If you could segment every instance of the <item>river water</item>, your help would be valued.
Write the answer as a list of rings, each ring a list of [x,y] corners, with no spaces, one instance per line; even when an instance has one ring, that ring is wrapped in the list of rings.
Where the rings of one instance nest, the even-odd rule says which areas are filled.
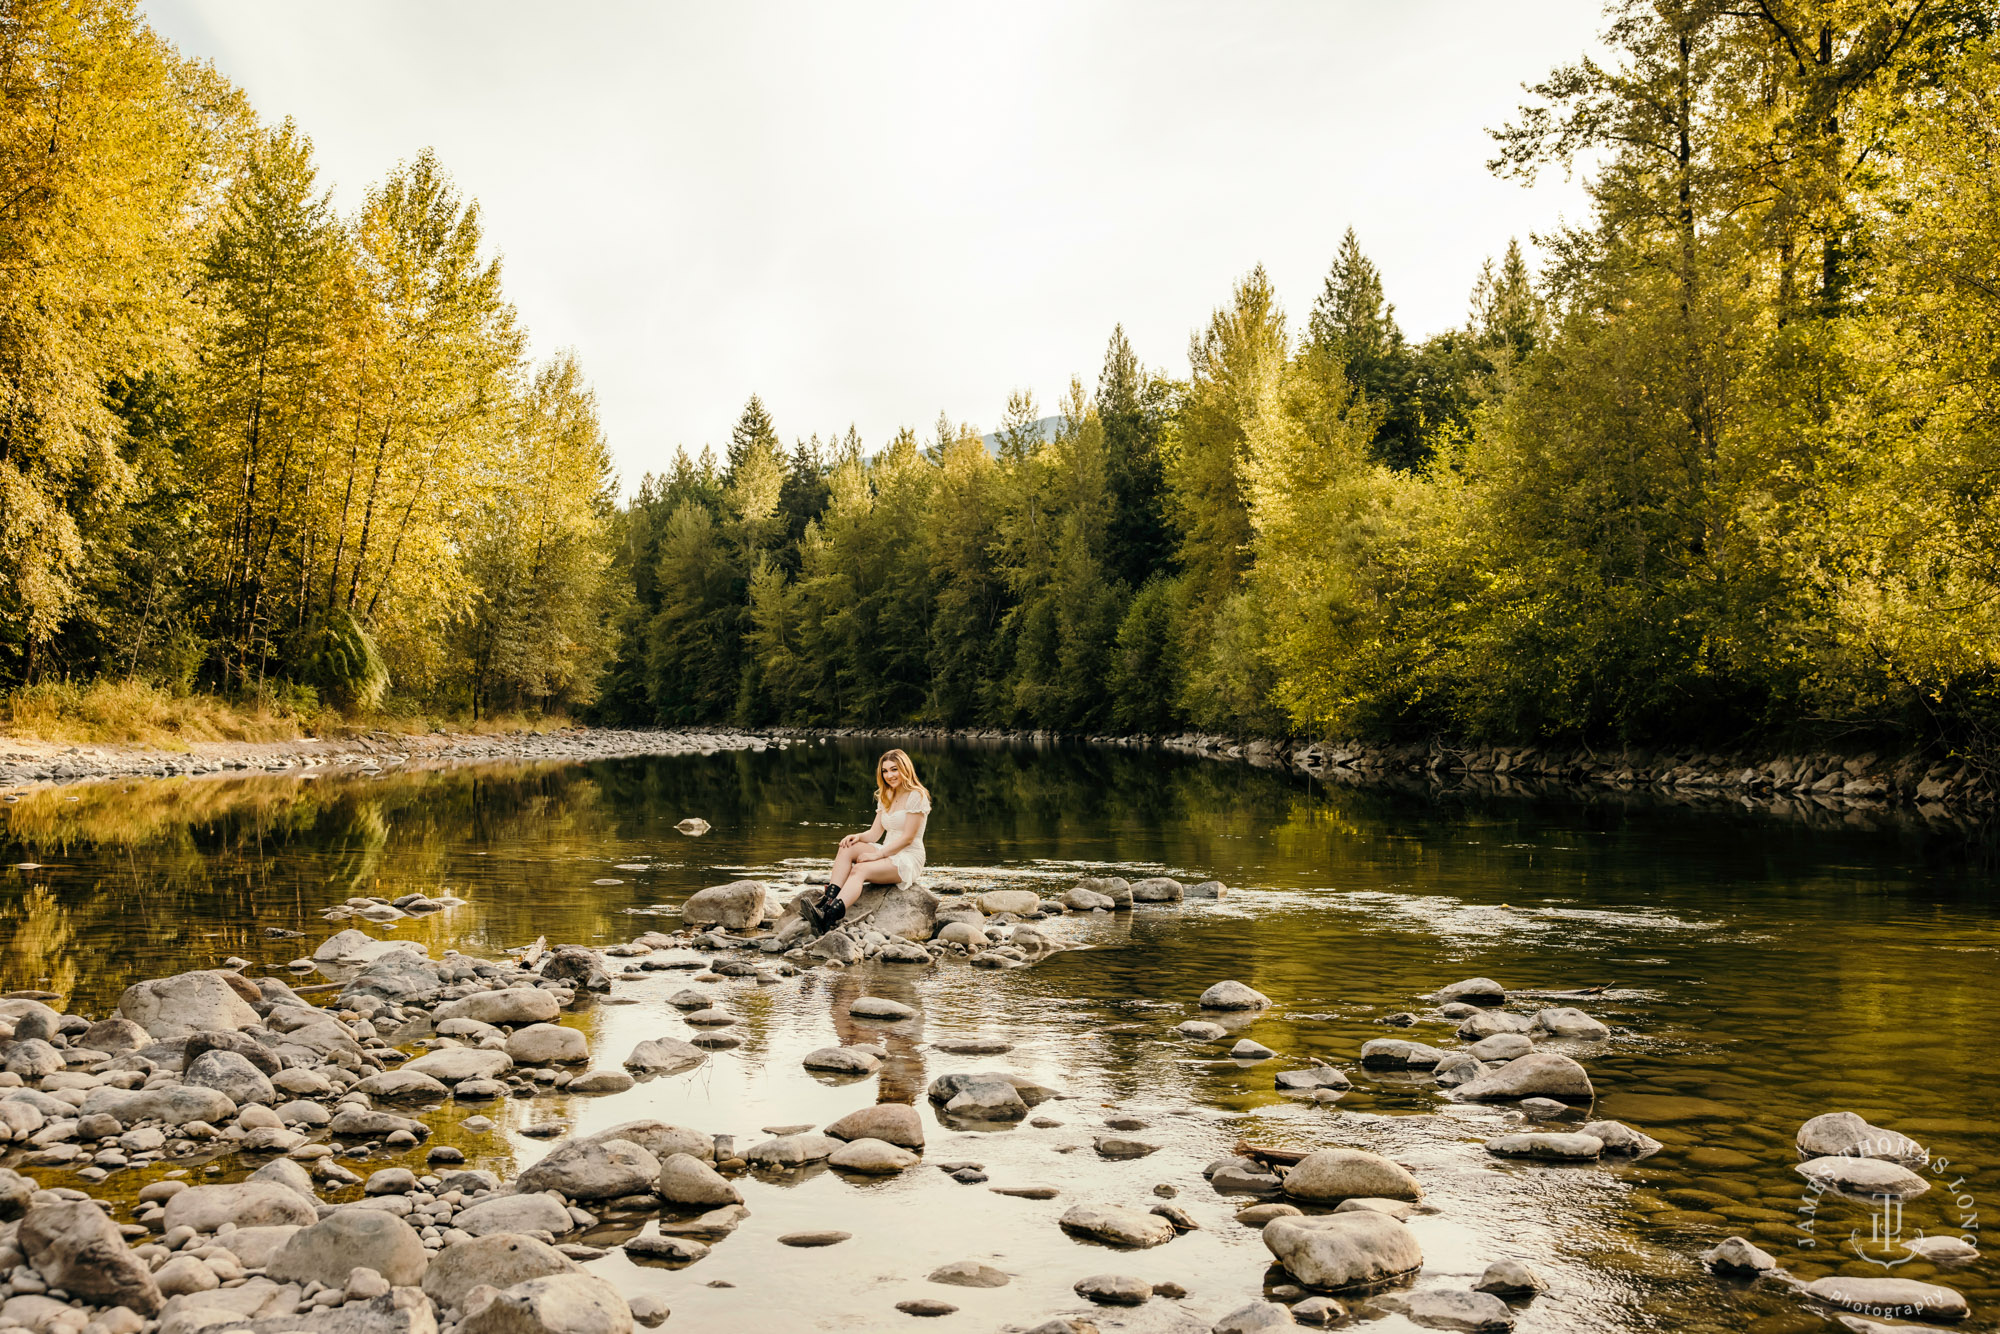
[[[1841,1328],[1784,1285],[1714,1279],[1694,1257],[1730,1232],[1748,1236],[1805,1280],[1836,1272],[1945,1282],[1972,1300],[1971,1329],[2000,1329],[2000,1287],[1991,1265],[1873,1264],[1870,1229],[1973,1236],[2000,1201],[2000,1136],[1988,1006],[2000,962],[1991,862],[1966,845],[1737,814],[1537,798],[1439,798],[1317,785],[1297,775],[1150,752],[911,746],[937,805],[926,840],[939,890],[1031,886],[1057,895],[1084,874],[1168,874],[1230,886],[1220,902],[1066,919],[1052,928],[1077,948],[1017,972],[885,966],[813,971],[779,986],[718,983],[745,1042],[692,1072],[603,1098],[549,1096],[426,1113],[441,1142],[508,1176],[549,1149],[520,1128],[560,1115],[585,1132],[643,1115],[755,1141],[764,1127],[823,1123],[876,1099],[918,1102],[927,1126],[926,1165],[880,1182],[819,1170],[791,1180],[743,1178],[749,1221],[685,1270],[634,1264],[616,1249],[590,1265],[628,1292],[664,1295],[674,1329],[876,1329],[906,1323],[895,1302],[937,1296],[961,1307],[941,1327],[985,1331],[1079,1309],[1072,1283],[1105,1271],[1182,1284],[1190,1295],[1097,1317],[1105,1329],[1200,1329],[1283,1278],[1199,1169],[1240,1140],[1300,1148],[1340,1144],[1384,1152],[1416,1171],[1435,1210],[1412,1219],[1427,1256],[1421,1283],[1463,1287],[1497,1257],[1526,1259],[1550,1290],[1518,1310],[1521,1331],[1751,1330],[1763,1334]],[[464,907],[367,931],[490,956],[533,939],[607,945],[678,925],[676,907],[694,888],[821,865],[836,834],[867,822],[871,750],[823,743],[732,754],[319,779],[172,780],[37,791],[0,810],[0,863],[38,865],[0,870],[0,989],[53,989],[70,1010],[102,1016],[129,982],[241,956],[275,973],[335,929],[320,914],[350,896],[450,892]],[[1515,1110],[1448,1103],[1428,1080],[1362,1071],[1356,1053],[1374,1036],[1457,1044],[1422,995],[1473,974],[1522,990],[1611,985],[1585,1006],[1614,1036],[1581,1052],[1599,1094],[1594,1115],[1624,1119],[1668,1146],[1642,1162],[1549,1167],[1490,1158],[1480,1142],[1521,1123]],[[1806,1192],[1792,1140],[1802,1120],[1843,1109],[1914,1136],[1951,1165],[1892,1222],[1865,1204]],[[939,1125],[921,1091],[938,1073],[995,1067],[1029,1075],[1069,1096],[1036,1109],[1055,1124],[969,1134]],[[664,999],[687,975],[654,971],[567,1017],[610,1069],[643,1037],[691,1034]],[[1076,1201],[1151,1206],[1155,1185],[1171,1185],[1202,1230],[1128,1254],[1070,1239],[1054,1220]],[[1172,1033],[1206,985],[1226,977],[1260,988],[1275,1005],[1235,1030],[1281,1053],[1255,1065]],[[844,1084],[807,1073],[799,1059],[814,1047],[876,1037],[893,1052],[878,1076]],[[1272,1073],[1316,1056],[1349,1069],[1357,1087],[1331,1108],[1277,1094]],[[968,1258],[1008,1271],[1011,1284],[987,1291],[926,1283],[934,1266]],[[1090,1142],[1121,1116],[1160,1151],[1139,1160],[1100,1161]],[[954,1181],[936,1163],[980,1162],[994,1185],[1053,1185],[1058,1199],[1029,1201]],[[886,1026],[846,1014],[862,993],[913,1004],[920,1017]],[[1006,1056],[951,1057],[928,1044],[969,1035],[1014,1042]],[[821,1251],[778,1247],[777,1235],[821,1227],[855,1238]],[[92,1193],[128,1201],[164,1165],[116,1173]],[[229,1180],[254,1166],[224,1159],[196,1171]],[[614,1243],[644,1223],[619,1219],[594,1238]],[[501,1121],[482,1135],[458,1124],[476,1110]],[[1374,1330],[1410,1327],[1357,1302]],[[1400,1010],[1426,1016],[1414,1030],[1379,1023]],[[698,839],[674,831],[690,815],[713,825]]]

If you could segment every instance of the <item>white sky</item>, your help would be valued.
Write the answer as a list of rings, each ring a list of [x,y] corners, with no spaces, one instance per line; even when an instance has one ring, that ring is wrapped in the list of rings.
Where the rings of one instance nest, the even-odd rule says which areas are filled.
[[[1380,266],[1405,333],[1419,336],[1461,323],[1479,263],[1515,236],[1585,215],[1582,191],[1556,174],[1531,191],[1487,174],[1488,128],[1509,118],[1527,81],[1595,46],[1599,0],[1259,3],[648,3],[643,0],[340,0],[145,0],[151,22],[187,54],[213,59],[271,122],[291,114],[315,141],[322,174],[342,206],[427,144],[482,207],[489,244],[505,255],[507,286],[539,353],[572,345],[589,373],[627,489],[681,445],[721,444],[748,394],[761,393],[785,439],[858,427],[871,451],[903,424],[927,434],[939,411],[994,429],[1011,388],[1028,387],[1049,412],[1074,373],[1093,386],[1111,328],[1122,321],[1142,361],[1185,375],[1187,340],[1243,273],[1264,262],[1300,330],[1345,227]]]

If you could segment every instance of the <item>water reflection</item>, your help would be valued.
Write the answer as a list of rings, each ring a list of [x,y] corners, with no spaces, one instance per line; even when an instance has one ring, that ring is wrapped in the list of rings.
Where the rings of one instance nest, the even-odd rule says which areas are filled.
[[[1985,1010],[2000,953],[1990,882],[1977,856],[1916,831],[1812,828],[1747,812],[1322,789],[1287,773],[1126,751],[912,748],[939,800],[928,842],[944,888],[1061,887],[1102,868],[1222,878],[1233,891],[1218,904],[1064,921],[1075,949],[1020,973],[886,966],[814,973],[777,987],[737,978],[707,985],[738,1016],[741,1046],[625,1095],[440,1109],[434,1139],[509,1174],[548,1148],[514,1132],[558,1115],[585,1132],[646,1115],[753,1139],[766,1124],[823,1124],[872,1100],[916,1103],[938,1159],[984,1160],[995,1183],[1047,1182],[1066,1194],[1046,1205],[991,1195],[926,1168],[862,1189],[828,1172],[745,1185],[754,1218],[699,1265],[680,1273],[597,1262],[673,1300],[676,1322],[816,1328],[829,1290],[866,1294],[843,1274],[920,1275],[934,1263],[987,1255],[1019,1275],[1013,1287],[953,1300],[992,1325],[1071,1305],[1067,1283],[1107,1267],[1186,1283],[1215,1315],[1250,1297],[1263,1281],[1262,1247],[1199,1187],[1198,1168],[1240,1138],[1284,1144],[1347,1143],[1388,1153],[1417,1169],[1440,1212],[1417,1220],[1433,1274],[1468,1276],[1499,1255],[1524,1257],[1554,1277],[1524,1329],[1820,1328],[1788,1293],[1714,1282],[1691,1258],[1727,1231],[1743,1232],[1802,1275],[1867,1271],[1802,1232],[1791,1134],[1811,1114],[1844,1108],[1917,1136],[1953,1161],[1975,1195],[2000,1198],[2000,1132],[1984,1079]],[[608,944],[673,921],[686,892],[736,875],[821,866],[833,831],[866,823],[871,747],[805,746],[786,751],[342,779],[189,779],[32,793],[0,814],[0,863],[42,866],[0,871],[0,988],[58,991],[71,1009],[101,1015],[131,980],[240,955],[277,971],[336,929],[321,914],[354,894],[453,893],[464,906],[363,930],[486,955],[536,939]],[[1587,1008],[1614,1031],[1587,1053],[1603,1115],[1626,1117],[1668,1146],[1644,1163],[1570,1168],[1494,1161],[1479,1142],[1520,1124],[1516,1111],[1442,1104],[1425,1079],[1365,1076],[1331,1109],[1274,1090],[1273,1070],[1319,1057],[1351,1069],[1361,1043],[1391,1033],[1451,1045],[1449,1025],[1381,1026],[1438,984],[1474,973],[1525,989],[1614,984]],[[1141,1257],[1080,1256],[1053,1220],[1075,1198],[1135,1203],[1174,1180],[1205,1229]],[[937,1073],[1006,1068],[1077,1096],[1037,1109],[1061,1125],[963,1134],[939,1123],[922,1092]],[[608,1066],[644,1037],[692,1035],[665,999],[687,975],[656,971],[618,987],[621,1001],[570,1015]],[[1240,978],[1278,1001],[1269,1013],[1231,1018],[1225,1042],[1190,1043],[1171,1032],[1205,985]],[[880,1042],[891,1054],[873,1081],[820,1081],[800,1068],[806,1051],[833,1043]],[[1088,1143],[1112,1108],[1145,1121],[1161,1152],[1132,1165],[1098,1163]],[[1999,1298],[1985,1262],[1965,1272],[1916,1261],[1895,1274],[1950,1283],[1974,1299],[1978,1328]],[[832,1224],[858,1233],[846,1254],[789,1253],[772,1273],[776,1233]],[[1008,1056],[945,1056],[927,1043],[977,1035],[1015,1042]],[[1907,1205],[1908,1226],[1945,1230],[1951,1199],[1937,1189]],[[862,994],[910,1004],[919,1017],[888,1024],[850,1014]],[[1821,1232],[1868,1225],[1864,1203],[1824,1203]],[[1280,1060],[1246,1065],[1223,1055],[1239,1033],[1281,1052]],[[714,826],[698,840],[673,830],[688,815]],[[463,1124],[482,1110],[501,1124],[486,1133]]]

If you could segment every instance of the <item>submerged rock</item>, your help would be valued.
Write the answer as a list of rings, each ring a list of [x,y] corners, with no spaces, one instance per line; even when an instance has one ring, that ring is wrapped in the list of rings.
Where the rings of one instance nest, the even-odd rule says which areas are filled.
[[[682,1072],[699,1065],[707,1059],[707,1052],[679,1039],[664,1037],[640,1041],[624,1061],[625,1067],[642,1075],[668,1075]]]
[[[1604,1150],[1603,1142],[1594,1136],[1581,1133],[1561,1133],[1536,1132],[1504,1135],[1487,1141],[1484,1146],[1487,1152],[1497,1156],[1556,1161],[1596,1160]]]
[[[1386,1294],[1373,1299],[1376,1305],[1408,1316],[1413,1322],[1433,1328],[1473,1331],[1505,1330],[1513,1327],[1515,1316],[1505,1302],[1490,1293],[1450,1288],[1429,1288],[1412,1292]]]
[[[1887,1318],[1961,1320],[1970,1314],[1970,1307],[1963,1295],[1950,1288],[1917,1280],[1891,1277],[1853,1277],[1837,1275],[1818,1279],[1804,1285],[1802,1290],[1806,1295],[1839,1308]]]

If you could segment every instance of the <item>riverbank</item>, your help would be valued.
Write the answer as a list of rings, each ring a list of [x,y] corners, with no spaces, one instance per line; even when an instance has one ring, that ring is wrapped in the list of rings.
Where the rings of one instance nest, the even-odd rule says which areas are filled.
[[[183,752],[142,745],[69,746],[0,737],[0,791],[48,783],[252,772],[377,772],[388,769],[498,760],[584,760],[766,748],[770,738],[733,730],[650,731],[564,727],[558,730],[479,733],[437,731],[412,734],[377,730],[343,737],[311,737],[274,741],[215,741],[190,743]]]

